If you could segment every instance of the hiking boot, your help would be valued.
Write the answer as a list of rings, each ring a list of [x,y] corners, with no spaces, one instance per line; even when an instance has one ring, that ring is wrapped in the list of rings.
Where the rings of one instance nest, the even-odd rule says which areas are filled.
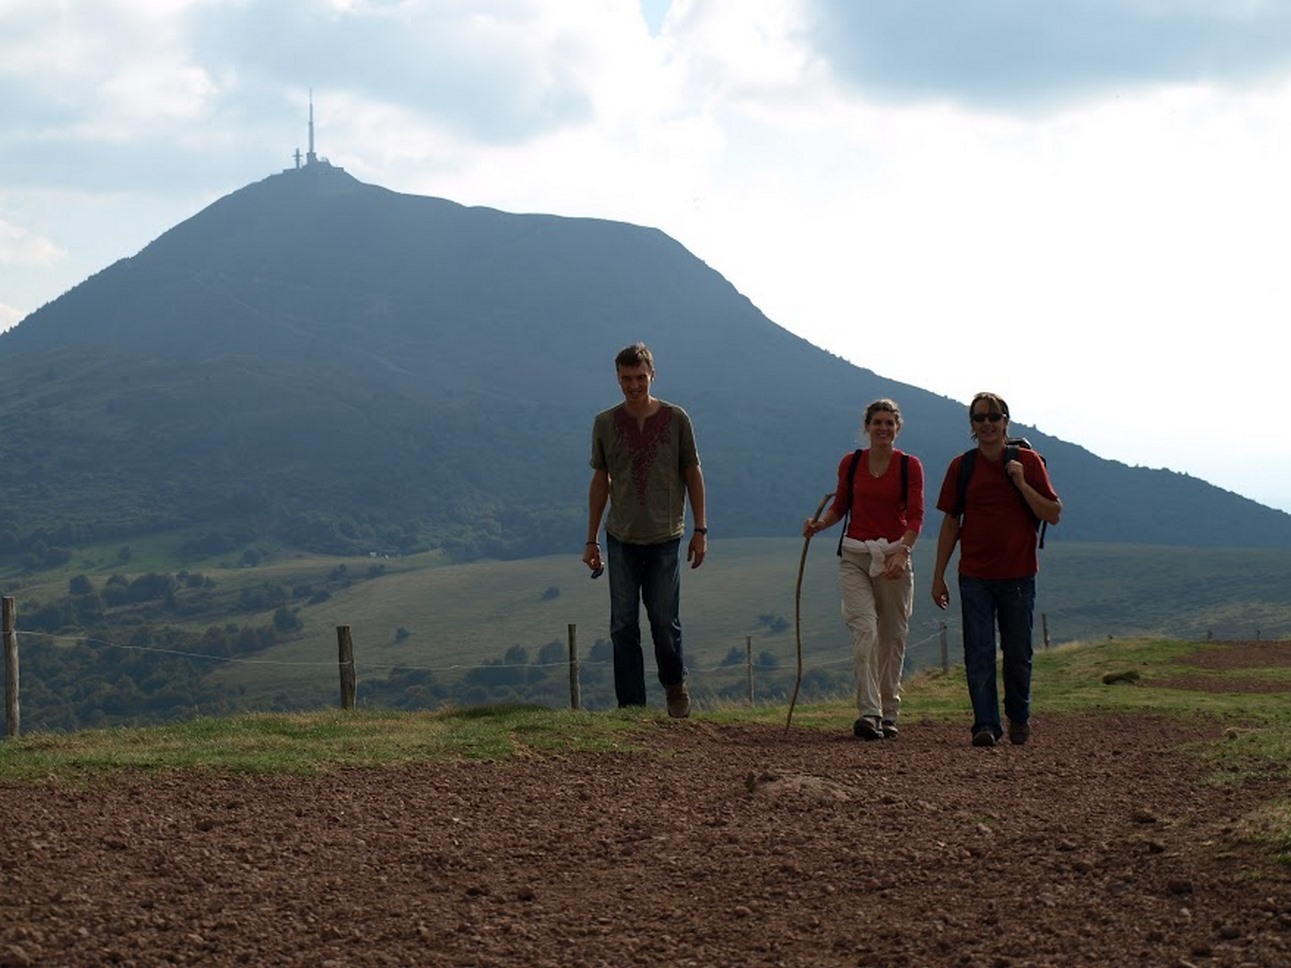
[[[885,738],[889,739],[893,739],[897,738],[899,731],[895,721],[891,719],[883,719],[881,725],[882,732]]]
[[[1010,720],[1008,726],[1008,738],[1013,745],[1022,745],[1026,743],[1029,738],[1031,730],[1028,722],[1023,722],[1019,723]]]
[[[976,730],[972,736],[972,745],[975,747],[994,747],[996,744],[996,737],[990,726],[983,726]]]
[[[853,734],[856,738],[868,741],[884,739],[884,733],[878,724],[877,719],[873,717],[861,717],[856,720],[853,727]]]
[[[668,715],[673,718],[683,719],[689,717],[691,706],[687,683],[683,681],[666,687],[666,701]]]

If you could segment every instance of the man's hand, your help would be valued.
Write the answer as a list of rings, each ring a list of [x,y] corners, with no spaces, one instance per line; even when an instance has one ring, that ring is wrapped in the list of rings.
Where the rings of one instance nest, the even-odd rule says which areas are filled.
[[[687,559],[691,564],[692,569],[697,568],[702,564],[706,555],[707,547],[707,535],[696,532],[692,536],[689,543],[687,554]]]
[[[950,600],[949,592],[944,577],[934,577],[931,588],[932,599],[938,608],[944,610],[949,606]]]

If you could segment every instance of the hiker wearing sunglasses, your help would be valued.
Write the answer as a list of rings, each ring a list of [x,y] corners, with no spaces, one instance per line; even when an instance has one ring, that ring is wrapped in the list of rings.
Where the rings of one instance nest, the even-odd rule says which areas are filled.
[[[955,545],[959,545],[958,583],[961,604],[966,680],[973,709],[972,746],[992,747],[1003,737],[996,681],[996,626],[1003,660],[1004,707],[1010,743],[1023,745],[1030,736],[1030,696],[1035,576],[1038,570],[1037,529],[1039,522],[1057,525],[1062,507],[1040,456],[1028,448],[1008,445],[1009,408],[999,395],[979,392],[969,404],[970,430],[978,446],[960,496],[960,468],[972,451],[951,460],[935,506],[946,514],[940,527],[931,590],[934,603],[944,611],[951,601],[944,574]]]
[[[611,605],[610,626],[616,699],[620,707],[646,705],[646,686],[639,614],[644,603],[652,637],[659,681],[665,688],[668,715],[685,719],[691,710],[683,656],[680,617],[680,544],[685,532],[685,504],[689,501],[694,528],[685,554],[693,569],[703,564],[707,549],[705,486],[691,421],[684,409],[659,399],[651,393],[655,373],[652,353],[644,343],[635,343],[619,352],[614,363],[623,402],[596,415],[593,426],[587,539],[583,559],[595,579],[608,563]],[[598,540],[601,522],[607,506],[605,558]]]
[[[897,738],[901,680],[913,595],[912,549],[918,538],[924,517],[923,470],[919,460],[894,448],[903,423],[898,406],[886,397],[870,403],[864,413],[862,428],[870,447],[844,455],[838,467],[838,485],[832,505],[818,518],[804,522],[804,537],[809,537],[842,520],[846,521],[839,545],[839,578],[843,617],[852,637],[858,715],[852,734],[863,741]]]

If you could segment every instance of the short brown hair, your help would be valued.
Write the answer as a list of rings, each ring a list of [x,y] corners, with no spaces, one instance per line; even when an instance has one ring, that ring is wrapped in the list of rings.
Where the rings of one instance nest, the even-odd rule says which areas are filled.
[[[654,370],[653,355],[649,348],[642,342],[636,342],[622,349],[615,358],[616,367],[633,367],[644,364],[653,375]]]
[[[983,401],[987,401],[1003,415],[1006,420],[1010,417],[1009,409],[1006,402],[1003,398],[996,394],[988,392],[979,392],[972,398],[968,409],[970,420],[971,420],[974,408],[977,403]]]

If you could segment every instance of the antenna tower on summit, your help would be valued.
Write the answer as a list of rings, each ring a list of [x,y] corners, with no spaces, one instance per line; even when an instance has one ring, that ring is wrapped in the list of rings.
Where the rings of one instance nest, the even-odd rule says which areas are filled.
[[[306,156],[306,165],[316,164],[318,160],[315,152],[314,135],[314,118],[312,98],[312,87],[309,92],[309,110],[308,133],[308,150]]]
[[[312,88],[310,88],[308,102],[308,150],[303,156],[298,147],[294,152],[293,156],[295,164],[295,170],[311,170],[316,173],[321,170],[334,169],[328,159],[319,156],[315,150],[315,134],[314,111],[312,95]]]

